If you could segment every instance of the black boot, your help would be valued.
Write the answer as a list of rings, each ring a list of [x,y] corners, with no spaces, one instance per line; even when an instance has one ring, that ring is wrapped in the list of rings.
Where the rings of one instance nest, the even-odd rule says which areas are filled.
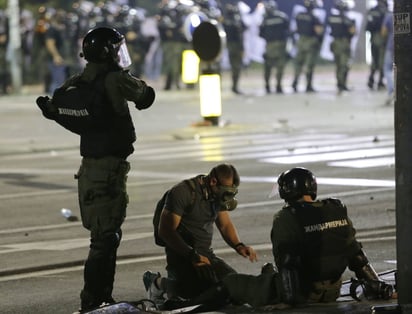
[[[264,71],[265,89],[267,94],[270,94],[271,92],[270,85],[271,67],[266,64],[264,66]]]
[[[271,89],[270,88],[269,83],[266,83],[265,86],[266,93],[269,94],[271,93]]]
[[[386,86],[383,81],[384,79],[384,73],[383,71],[379,71],[379,77],[378,84],[377,86],[378,90],[382,90],[386,89]]]
[[[99,260],[89,258],[86,262],[84,268],[84,285],[83,289],[80,294],[81,304],[81,310],[86,311],[98,307],[103,301],[104,272],[101,261]]]
[[[242,93],[238,88],[238,84],[240,76],[239,74],[233,73],[232,74],[232,92],[236,94],[241,95]]]
[[[369,89],[373,90],[374,86],[374,74],[371,72],[372,73],[369,75],[367,87],[368,85]]]
[[[171,74],[168,74],[166,77],[166,81],[165,85],[164,90],[170,90],[171,88],[172,82],[172,78]]]
[[[279,94],[283,94],[283,89],[281,85],[279,83],[276,87],[276,93]]]
[[[307,93],[315,93],[316,91],[311,84],[308,84],[306,90]]]
[[[308,73],[307,73],[306,77],[307,81],[307,85],[306,92],[308,93],[312,93],[317,91],[314,89],[312,85],[312,80],[313,74],[314,73],[310,72]]]
[[[382,90],[386,89],[386,85],[383,83],[383,79],[380,79],[378,83],[377,88],[378,90]]]
[[[292,88],[295,93],[297,92],[297,85],[298,83],[296,78],[295,78],[292,84]]]

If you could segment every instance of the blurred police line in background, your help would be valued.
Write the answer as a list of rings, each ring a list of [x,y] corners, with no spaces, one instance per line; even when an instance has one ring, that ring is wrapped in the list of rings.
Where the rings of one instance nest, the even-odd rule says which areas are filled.
[[[78,71],[84,64],[84,60],[79,57],[80,45],[83,37],[89,29],[102,25],[114,27],[126,36],[133,64],[130,70],[135,76],[143,76],[150,80],[157,80],[165,71],[163,60],[165,55],[163,43],[171,38],[180,44],[175,46],[181,59],[182,50],[191,49],[191,33],[196,24],[204,20],[213,20],[220,24],[225,18],[226,6],[233,5],[238,6],[240,18],[246,27],[243,33],[243,65],[246,67],[253,63],[263,63],[263,56],[265,52],[265,42],[259,35],[259,26],[262,22],[265,12],[265,4],[271,0],[172,0],[150,1],[145,0],[89,1],[78,1],[73,3],[70,10],[51,6],[48,1],[35,1],[41,6],[35,6],[27,1],[8,0],[8,5],[0,9],[0,95],[18,91],[20,86],[15,86],[19,79],[12,79],[18,74],[23,85],[41,84],[45,92],[51,92],[49,87],[60,83],[51,81],[56,78],[56,69],[61,72],[62,79]],[[352,57],[354,62],[362,63],[369,62],[368,39],[364,29],[364,18],[368,9],[376,5],[377,0],[356,1],[348,0],[350,10],[349,14],[356,22],[357,32],[352,44]],[[303,0],[276,0],[278,8],[290,16],[292,27],[294,17],[303,7]],[[335,4],[335,0],[315,0],[317,5],[316,13],[324,21]],[[330,36],[326,31],[320,56],[324,60],[331,61],[333,57],[329,48]],[[230,68],[227,51],[225,49],[219,61],[223,70]],[[18,8],[18,31],[17,33],[11,14]],[[293,57],[294,41],[291,36],[288,45],[289,54]],[[180,70],[180,60],[167,60],[178,65]],[[389,1],[389,9],[393,2]]]

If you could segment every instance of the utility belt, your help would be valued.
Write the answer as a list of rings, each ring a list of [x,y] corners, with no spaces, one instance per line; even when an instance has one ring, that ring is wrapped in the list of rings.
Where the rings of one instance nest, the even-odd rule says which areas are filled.
[[[127,173],[130,169],[130,165],[128,161],[126,159],[118,157],[110,156],[106,156],[108,157],[97,158],[83,157],[81,163],[82,166],[87,167],[91,167],[103,169],[116,172],[119,171],[123,171]]]
[[[334,40],[343,40],[350,41],[350,37],[349,39],[347,36],[341,35],[343,36],[333,36]]]
[[[299,38],[309,40],[318,39],[318,36],[314,35],[304,34],[299,34]]]

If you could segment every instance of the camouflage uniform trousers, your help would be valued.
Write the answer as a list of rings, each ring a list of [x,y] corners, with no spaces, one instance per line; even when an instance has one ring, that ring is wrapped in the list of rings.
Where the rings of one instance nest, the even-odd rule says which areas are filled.
[[[173,83],[174,83],[177,88],[179,86],[181,71],[182,53],[185,47],[183,42],[173,41],[165,41],[162,43],[163,59],[162,67],[163,72],[166,76],[166,89],[169,89]]]
[[[370,73],[368,81],[368,86],[373,89],[374,79],[375,73],[378,72],[378,88],[384,87],[383,82],[384,74],[383,67],[384,63],[385,47],[385,40],[379,32],[376,32],[371,34],[371,54],[372,60],[370,68]]]
[[[347,75],[349,70],[349,66],[351,54],[350,45],[350,40],[347,38],[335,38],[331,44],[331,50],[334,56],[334,62],[336,66],[336,72],[337,86],[339,90],[344,90],[347,86]]]
[[[264,78],[267,89],[270,84],[270,79],[273,66],[276,68],[276,77],[277,87],[281,87],[282,77],[283,79],[284,70],[288,60],[288,55],[286,49],[286,41],[282,40],[277,41],[273,41],[267,42],[266,47],[266,51],[264,55]]]
[[[375,71],[380,71],[383,67],[384,59],[385,43],[385,39],[378,33],[373,33],[371,37],[371,50],[372,58],[371,69]]]
[[[126,188],[127,174],[130,169],[129,163],[123,159],[114,157],[105,157],[100,159],[84,158],[76,176],[78,180],[78,193],[80,209],[83,226],[90,231],[90,251],[84,269],[84,287],[81,293],[82,308],[86,308],[99,305],[103,302],[111,302],[115,271],[117,250],[121,239],[121,226],[125,219],[128,200]]]
[[[232,89],[237,90],[242,67],[243,65],[243,44],[239,42],[228,42],[227,45],[229,61],[230,62],[232,77]]]
[[[0,49],[0,93],[6,94],[8,92],[8,88],[11,82],[10,71],[10,65],[8,60],[7,59],[7,49],[5,46],[1,46]]]
[[[320,47],[320,42],[318,37],[300,36],[300,37],[297,43],[297,54],[294,61],[295,63],[295,79],[296,84],[302,71],[304,64],[307,68],[306,71],[307,85],[311,87],[313,72],[318,58]]]
[[[268,273],[263,273],[257,276],[244,274],[230,274],[223,279],[223,283],[228,293],[230,298],[234,303],[241,304],[246,303],[255,308],[271,305],[275,305],[284,302],[282,299],[283,283],[280,274],[276,273],[272,274]],[[310,284],[308,293],[294,297],[299,297],[301,302],[316,303],[335,302],[340,294],[340,289],[343,281],[340,278],[335,281],[327,280],[314,282]]]

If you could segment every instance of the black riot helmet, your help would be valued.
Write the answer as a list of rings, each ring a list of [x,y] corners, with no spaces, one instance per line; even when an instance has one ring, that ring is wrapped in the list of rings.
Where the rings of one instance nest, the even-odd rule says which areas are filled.
[[[317,184],[316,179],[312,172],[305,168],[297,167],[286,171],[280,174],[278,178],[278,186],[279,194],[281,198],[288,202],[292,201],[296,201],[300,199],[303,195],[310,195],[313,201],[315,200],[317,195]]]
[[[99,27],[89,31],[83,39],[81,56],[83,56],[87,61],[95,63],[114,63],[123,68],[129,66],[131,63],[124,36],[117,31],[116,29],[107,27]]]
[[[314,0],[303,0],[303,4],[305,8],[306,7],[309,10],[311,10],[315,8],[316,6],[316,1]]]
[[[276,1],[274,0],[266,0],[268,1],[264,2],[264,6],[267,13],[272,13],[278,9],[278,6]]]
[[[236,15],[240,13],[239,11],[239,7],[238,7],[237,3],[229,3],[231,2],[227,3],[226,4],[224,8],[224,13],[228,16],[232,16]]]
[[[349,6],[346,0],[337,0],[335,3],[335,7],[340,11],[342,12],[347,11],[349,10]]]
[[[379,6],[386,9],[388,8],[388,1],[386,0],[378,0],[378,6]]]

